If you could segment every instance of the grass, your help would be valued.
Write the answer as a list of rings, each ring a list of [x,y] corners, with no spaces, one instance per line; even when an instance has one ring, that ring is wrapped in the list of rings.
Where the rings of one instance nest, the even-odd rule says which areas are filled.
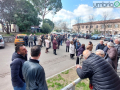
[[[42,35],[44,33],[36,33],[26,32],[22,32],[22,34],[27,34],[28,35],[33,34],[34,36],[34,34],[38,35]]]
[[[74,77],[75,75],[77,80],[78,77],[76,73],[74,72],[77,72],[73,69],[69,69],[71,70],[66,70],[66,71],[61,73],[61,74],[56,75],[58,76],[54,76],[54,77],[47,80],[48,89],[51,90],[60,90],[69,84],[73,82],[72,81],[76,80],[75,79]],[[85,79],[83,80],[76,85],[75,89],[78,90],[90,90],[89,87],[89,80],[87,79]],[[71,75],[72,72],[73,75]]]

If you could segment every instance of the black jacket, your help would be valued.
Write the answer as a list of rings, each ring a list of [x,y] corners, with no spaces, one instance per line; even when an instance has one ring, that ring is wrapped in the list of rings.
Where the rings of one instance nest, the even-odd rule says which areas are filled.
[[[23,76],[25,80],[26,84],[26,90],[48,90],[45,78],[45,73],[43,67],[40,65],[38,60],[36,60],[30,59],[30,60],[25,62],[23,65],[22,72],[23,72]]]
[[[103,50],[106,54],[109,48],[106,46],[105,46]]]
[[[17,86],[18,87],[23,87],[23,86],[25,82],[23,78],[22,71],[22,66],[23,64],[26,60],[27,59],[23,57],[23,56],[16,53],[13,53],[12,59],[12,63],[10,64],[11,72],[11,79],[13,87]]]
[[[100,45],[102,44],[98,44],[96,47],[96,50],[99,49],[103,50],[105,46],[103,45],[105,44]]]
[[[77,71],[78,76],[82,79],[87,78],[91,79],[90,80],[91,85],[92,83],[93,89],[91,90],[120,90],[120,79],[116,72],[115,71],[105,59],[99,56],[92,53],[85,61],[83,61],[82,69],[78,68]]]
[[[115,70],[115,66],[113,62],[110,58],[106,52],[105,55],[104,59],[108,62],[109,62],[109,63]]]

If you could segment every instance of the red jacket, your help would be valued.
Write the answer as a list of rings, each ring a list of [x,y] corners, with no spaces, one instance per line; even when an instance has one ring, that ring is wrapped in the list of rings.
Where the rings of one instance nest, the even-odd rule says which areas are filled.
[[[53,40],[53,49],[57,49],[57,45],[56,47],[57,44],[57,41],[55,40]]]

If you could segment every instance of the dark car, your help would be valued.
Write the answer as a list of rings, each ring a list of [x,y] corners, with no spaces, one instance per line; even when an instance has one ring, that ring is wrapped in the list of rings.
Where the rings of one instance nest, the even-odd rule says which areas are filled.
[[[78,33],[77,35],[76,33],[71,36],[73,37],[77,37]]]

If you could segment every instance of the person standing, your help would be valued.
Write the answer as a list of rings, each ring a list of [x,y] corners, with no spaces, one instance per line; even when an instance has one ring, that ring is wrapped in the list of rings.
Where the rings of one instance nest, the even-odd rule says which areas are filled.
[[[41,48],[40,50],[39,46],[33,46],[31,49],[31,57],[28,62],[27,60],[23,65],[22,69],[22,73],[26,83],[26,90],[48,90],[47,83],[46,85],[45,73],[44,69],[39,63],[39,58],[41,54]]]
[[[105,42],[104,44],[105,46],[103,50],[106,54],[109,48],[107,47],[107,43],[109,42]]]
[[[10,64],[11,72],[11,79],[13,87],[14,90],[26,90],[25,87],[26,87],[25,80],[23,78],[22,71],[22,67],[24,62],[27,61],[27,51],[24,45],[19,44],[19,46],[18,44],[15,48],[15,51],[12,56],[12,63]]]
[[[63,35],[60,35],[61,46],[62,46],[63,40]]]
[[[34,35],[33,39],[34,37],[34,45],[36,45],[37,38],[35,34]]]
[[[80,46],[78,50],[77,48],[78,55],[77,53],[77,57],[76,64],[78,64],[79,60],[79,56],[84,53],[83,52],[85,49],[85,44],[82,44],[81,47]]]
[[[89,41],[89,43],[87,47],[86,48],[87,50],[92,51],[93,47],[93,45],[91,41]]]
[[[70,52],[69,51],[70,42],[69,39],[67,39],[66,44],[66,52]]]
[[[25,46],[28,46],[28,36],[26,34],[24,38]]]
[[[56,38],[54,38],[53,43],[53,51],[55,55],[57,55],[56,52],[57,46],[58,48],[58,42],[57,44]]]
[[[46,49],[45,53],[46,53],[50,52],[48,51],[49,47],[49,41],[47,37],[46,37],[45,41]]]
[[[115,40],[115,45],[114,46],[117,50],[117,56],[118,54],[117,59],[117,63],[119,61],[120,55],[120,39],[118,38],[116,39]],[[118,65],[117,64],[117,66],[118,66]]]
[[[70,54],[70,58],[73,59],[74,59],[75,49],[74,42],[72,40],[70,43],[70,50],[69,48]]]
[[[105,46],[104,45],[102,40],[100,40],[100,43],[96,46],[96,50],[99,49],[103,50]]]
[[[116,48],[115,48],[113,43],[112,42],[108,42],[107,45],[109,49],[108,49],[107,53],[113,62],[115,66],[115,70],[117,73],[117,64],[118,66],[117,58],[118,56]]]
[[[51,38],[50,34],[48,34],[49,46],[50,49],[51,47]]]
[[[29,47],[32,46],[33,46],[33,38],[32,34],[30,34],[29,39]],[[31,45],[30,46],[30,44],[31,44]]]
[[[81,46],[81,42],[80,44],[79,40],[77,40],[76,45],[76,57],[78,53],[77,49],[78,50]]]
[[[60,47],[60,36],[58,36],[57,39],[58,46],[57,49],[61,48]]]
[[[41,49],[42,47],[42,42],[41,35],[38,39],[38,45]]]

